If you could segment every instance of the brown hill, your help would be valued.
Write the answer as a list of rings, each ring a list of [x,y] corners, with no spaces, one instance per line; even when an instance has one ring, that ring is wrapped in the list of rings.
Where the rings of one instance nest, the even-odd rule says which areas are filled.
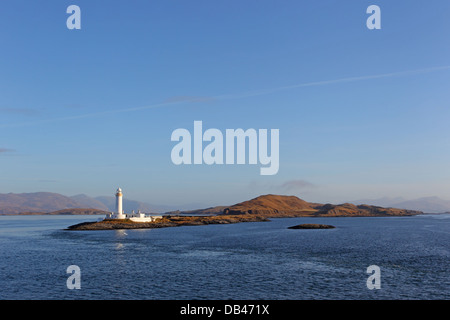
[[[331,216],[403,216],[421,214],[421,211],[390,208],[385,208],[376,206],[362,205],[357,206],[349,203],[339,204],[340,205],[310,203],[298,198],[294,196],[272,195],[265,195],[240,203],[239,203],[224,209],[223,214],[231,214],[235,215],[244,214],[257,214],[275,217],[280,216],[322,216],[326,217]]]
[[[269,195],[260,196],[251,200],[242,202],[234,205],[223,210],[223,214],[263,214],[274,215],[281,214],[306,213],[311,213],[316,211],[317,204],[307,202],[294,196],[286,196],[269,194]]]

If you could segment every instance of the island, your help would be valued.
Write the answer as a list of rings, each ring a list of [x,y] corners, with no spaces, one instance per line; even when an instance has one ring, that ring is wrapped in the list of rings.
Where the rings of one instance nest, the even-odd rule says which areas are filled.
[[[295,196],[275,195],[270,194],[268,195],[263,195],[253,199],[230,206],[223,206],[197,210],[193,210],[185,212],[181,211],[173,212],[162,216],[161,218],[151,222],[134,222],[128,219],[105,219],[101,221],[93,222],[86,222],[70,226],[65,230],[103,230],[126,229],[160,228],[182,226],[193,226],[215,224],[226,224],[248,222],[266,222],[273,218],[314,217],[377,217],[400,216],[409,216],[422,214],[421,211],[391,208],[386,208],[368,205],[356,205],[348,203],[335,205],[329,204],[310,203]]]

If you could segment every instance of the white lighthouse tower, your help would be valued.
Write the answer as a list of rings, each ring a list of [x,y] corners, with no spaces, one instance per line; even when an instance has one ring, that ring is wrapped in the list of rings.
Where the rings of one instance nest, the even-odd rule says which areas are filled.
[[[125,219],[126,217],[126,216],[123,211],[122,200],[123,195],[122,193],[122,189],[120,188],[118,188],[115,195],[116,197],[116,219]]]
[[[115,206],[116,212],[107,213],[105,219],[128,219],[134,222],[152,222],[158,219],[162,219],[162,216],[158,215],[147,215],[139,211],[137,214],[133,212],[132,214],[126,214],[124,213],[122,200],[123,196],[122,190],[123,189],[119,188],[116,190],[115,197],[116,195],[116,201]]]

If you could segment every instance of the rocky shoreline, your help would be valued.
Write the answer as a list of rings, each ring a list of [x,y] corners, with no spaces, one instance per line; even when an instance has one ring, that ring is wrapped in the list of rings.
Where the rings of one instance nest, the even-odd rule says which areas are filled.
[[[222,215],[218,216],[166,216],[153,222],[134,222],[128,219],[118,220],[119,219],[111,220],[104,220],[96,222],[86,222],[70,226],[65,230],[106,230],[129,229],[139,229],[160,228],[184,226],[193,226],[215,224],[229,224],[245,222],[259,222],[270,221],[267,217],[256,215],[231,215],[229,216]]]

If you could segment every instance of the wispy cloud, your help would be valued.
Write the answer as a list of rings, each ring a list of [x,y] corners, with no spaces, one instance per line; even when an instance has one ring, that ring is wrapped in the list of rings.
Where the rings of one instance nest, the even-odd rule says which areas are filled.
[[[313,183],[302,179],[295,179],[282,182],[274,183],[259,181],[250,181],[249,188],[253,190],[258,189],[262,192],[277,193],[291,193],[304,192],[316,187],[318,186]]]
[[[288,192],[302,190],[311,188],[316,187],[316,185],[310,182],[303,180],[297,179],[299,180],[293,180],[287,181],[278,186],[281,190]]]
[[[7,114],[15,114],[20,115],[31,116],[39,114],[39,111],[35,109],[27,108],[17,108],[7,107],[3,107],[1,108],[0,109],[0,113]]]
[[[0,154],[11,152],[13,152],[16,150],[12,149],[4,148],[0,148]]]
[[[124,113],[151,109],[156,108],[184,103],[185,102],[178,102],[167,102],[150,105],[138,107],[126,108],[95,112],[82,114],[63,117],[49,119],[45,119],[37,121],[32,121],[17,123],[0,124],[0,128],[29,126],[45,124],[64,121],[82,119],[87,118],[98,117],[111,114]]]
[[[62,182],[58,180],[46,179],[40,179],[38,180],[37,181],[37,182],[42,183],[57,183]]]
[[[72,103],[68,104],[67,104],[63,107],[70,109],[81,109],[85,108],[85,106],[80,104]]]
[[[368,75],[352,77],[348,77],[335,79],[301,83],[292,85],[247,92],[246,93],[217,96],[216,99],[235,99],[242,98],[265,95],[282,91],[299,88],[305,87],[322,86],[343,83],[363,81],[375,79],[389,78],[394,77],[401,77],[422,74],[440,71],[450,70],[450,66],[441,66],[439,67],[435,67],[405,71],[396,72],[379,74],[373,75]]]
[[[190,102],[194,103],[203,102],[210,102],[215,100],[215,98],[214,97],[202,96],[174,96],[169,98],[164,101],[165,103],[184,102]]]
[[[7,124],[0,124],[0,128],[34,125],[72,120],[95,117],[111,114],[139,111],[157,108],[179,105],[188,102],[197,102],[209,100],[225,100],[238,99],[256,96],[266,95],[286,90],[290,90],[300,88],[318,86],[323,86],[341,83],[364,81],[375,79],[410,76],[435,72],[450,70],[450,66],[441,66],[435,67],[379,74],[339,78],[335,79],[301,83],[292,85],[255,91],[244,92],[239,94],[227,94],[208,97],[186,96],[173,97],[165,100],[164,102],[145,106],[126,108],[104,111],[83,114],[44,120]]]

